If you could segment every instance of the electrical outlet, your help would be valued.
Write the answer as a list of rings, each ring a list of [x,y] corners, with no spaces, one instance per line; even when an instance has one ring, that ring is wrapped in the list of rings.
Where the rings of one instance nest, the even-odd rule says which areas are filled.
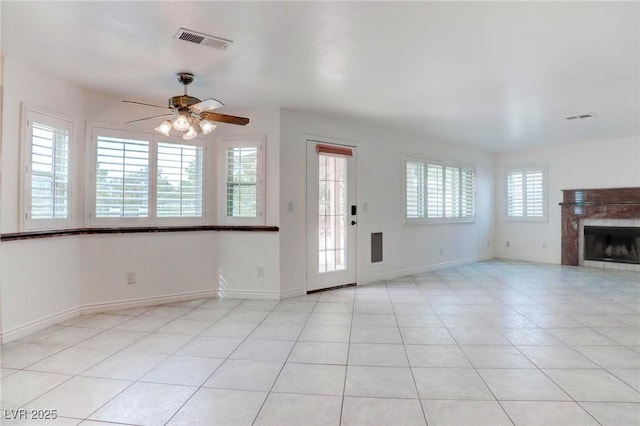
[[[442,249],[444,248],[440,248],[439,251],[440,255],[442,255],[444,250]]]
[[[510,241],[506,241],[506,247],[509,248],[510,246]]]
[[[294,207],[292,202],[288,202],[287,206],[287,210],[290,214],[291,213],[294,211]]]
[[[129,285],[136,284],[137,280],[136,273],[134,272],[128,272],[127,275],[127,282]]]
[[[257,277],[261,278],[264,277],[264,268],[263,266],[259,266],[255,269],[257,269]]]
[[[488,240],[486,244],[487,248],[490,248],[491,246],[491,242],[489,241]]]
[[[542,249],[545,250],[546,250],[547,246],[547,245],[546,243],[542,243]]]

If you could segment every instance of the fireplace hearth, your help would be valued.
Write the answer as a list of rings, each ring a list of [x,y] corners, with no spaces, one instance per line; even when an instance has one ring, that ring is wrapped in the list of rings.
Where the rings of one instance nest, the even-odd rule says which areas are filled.
[[[582,189],[563,190],[563,201],[560,205],[562,214],[562,264],[576,266],[581,265],[583,261],[592,263],[596,266],[604,267],[611,264],[626,265],[636,271],[640,266],[640,261],[638,257],[640,250],[640,242],[637,235],[623,237],[620,233],[620,228],[635,228],[639,233],[640,207],[640,187],[628,188]],[[605,235],[602,230],[594,230],[595,236],[587,236],[587,232],[582,233],[582,228],[593,228],[603,227],[618,228]],[[611,224],[610,221],[625,222],[631,223],[619,223]],[[579,239],[583,246],[579,251]],[[589,260],[593,257],[598,257],[597,261]]]
[[[607,262],[623,263],[640,264],[640,228],[632,227],[584,226],[584,260],[602,261]]]

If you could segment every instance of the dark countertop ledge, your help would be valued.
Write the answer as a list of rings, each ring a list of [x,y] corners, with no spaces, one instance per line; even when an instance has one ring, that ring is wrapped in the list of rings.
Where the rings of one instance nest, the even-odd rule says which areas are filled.
[[[4,242],[20,240],[24,240],[46,238],[76,235],[113,234],[144,233],[186,232],[205,231],[230,231],[253,232],[278,232],[280,227],[274,226],[255,226],[200,225],[196,226],[169,226],[147,227],[117,227],[95,228],[80,228],[66,229],[9,233],[0,234],[0,241]]]

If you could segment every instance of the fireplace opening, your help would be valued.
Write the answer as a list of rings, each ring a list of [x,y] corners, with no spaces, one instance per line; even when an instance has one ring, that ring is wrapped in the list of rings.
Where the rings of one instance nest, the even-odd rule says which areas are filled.
[[[584,226],[584,259],[589,260],[622,263],[640,264],[640,227],[615,227],[593,226]]]

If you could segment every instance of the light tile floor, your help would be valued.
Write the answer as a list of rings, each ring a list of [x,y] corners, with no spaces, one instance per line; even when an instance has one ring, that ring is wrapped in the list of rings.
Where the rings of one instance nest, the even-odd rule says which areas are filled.
[[[218,299],[200,300],[79,317],[2,346],[1,392],[3,424],[54,425],[103,425],[110,424],[153,425],[339,425],[640,425],[640,273],[501,261],[487,261],[373,284],[325,292],[281,301]],[[56,421],[8,421],[15,409],[58,410]]]

